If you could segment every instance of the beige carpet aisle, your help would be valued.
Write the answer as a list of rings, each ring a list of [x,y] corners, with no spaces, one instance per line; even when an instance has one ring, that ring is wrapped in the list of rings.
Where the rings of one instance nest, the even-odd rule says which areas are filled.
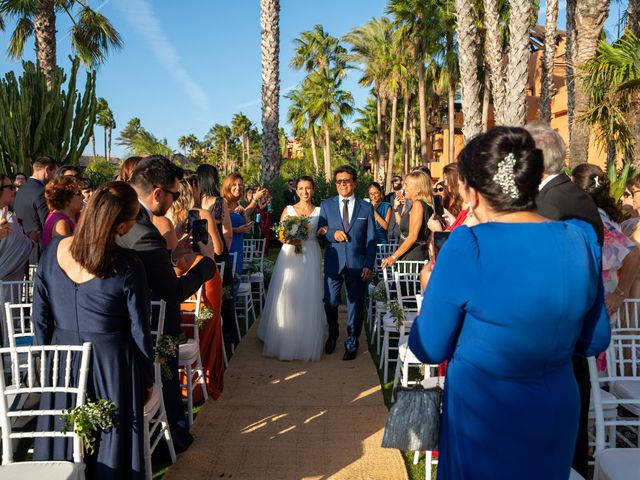
[[[257,323],[243,339],[226,372],[224,393],[217,401],[209,400],[200,411],[192,430],[195,440],[188,451],[180,455],[177,462],[164,477],[168,480],[223,479],[407,479],[406,470],[399,451],[380,448],[387,411],[384,404],[376,371],[367,349],[364,332],[361,339],[361,350],[356,360],[348,362],[342,361],[345,315],[342,311],[341,336],[336,351],[319,362],[283,362],[262,357],[262,343],[256,338]]]

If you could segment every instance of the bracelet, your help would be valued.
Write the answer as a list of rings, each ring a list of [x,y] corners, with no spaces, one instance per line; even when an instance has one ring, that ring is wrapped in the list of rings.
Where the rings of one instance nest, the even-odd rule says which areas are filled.
[[[392,257],[394,261],[397,261],[397,257],[393,254],[389,255],[391,256],[391,259]]]

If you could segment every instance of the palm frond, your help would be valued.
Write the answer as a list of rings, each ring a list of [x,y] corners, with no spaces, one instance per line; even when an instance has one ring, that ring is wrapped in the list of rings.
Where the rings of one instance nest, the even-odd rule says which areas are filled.
[[[104,62],[111,48],[118,49],[123,45],[121,36],[105,16],[86,7],[82,9],[77,22],[71,29],[72,46],[82,62],[88,65],[95,65]]]
[[[18,59],[22,57],[27,39],[33,35],[34,31],[34,26],[32,20],[28,17],[22,17],[17,23],[14,31],[12,35],[7,49],[7,53],[10,57]]]

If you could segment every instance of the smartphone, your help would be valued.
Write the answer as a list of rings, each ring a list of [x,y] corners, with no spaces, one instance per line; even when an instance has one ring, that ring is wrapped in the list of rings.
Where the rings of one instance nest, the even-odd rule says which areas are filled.
[[[444,213],[443,199],[442,196],[438,195],[434,195],[433,198],[433,204],[435,217],[439,219],[443,219]]]
[[[396,197],[399,202],[400,202],[401,204],[404,199],[405,192],[402,189],[396,192]]]
[[[191,224],[192,244],[193,244],[192,249],[194,252],[199,253],[200,251],[198,243],[201,242],[204,244],[208,244],[208,239],[209,237],[207,227],[207,219],[198,219],[193,221],[192,226]]]
[[[200,214],[198,210],[189,210],[188,214],[187,231],[189,234],[192,230],[194,220],[195,221],[200,219]]]
[[[434,240],[434,259],[437,257],[440,251],[448,239],[451,232],[433,232]]]

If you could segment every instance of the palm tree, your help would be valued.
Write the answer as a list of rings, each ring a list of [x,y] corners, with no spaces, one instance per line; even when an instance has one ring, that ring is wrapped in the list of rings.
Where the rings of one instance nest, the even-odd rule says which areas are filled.
[[[578,117],[578,121],[584,121],[590,126],[595,128],[599,142],[606,148],[611,142],[617,151],[630,160],[640,151],[640,136],[637,131],[638,117],[640,113],[637,103],[638,93],[640,89],[640,38],[627,31],[624,36],[612,45],[605,40],[601,41],[597,49],[597,56],[583,66],[582,86],[590,96],[589,108],[584,114]]]
[[[182,136],[178,138],[178,145],[181,150],[182,148],[183,154],[186,158],[186,151],[188,144],[187,136]]]
[[[241,112],[233,116],[231,126],[233,135],[241,139],[242,165],[244,165],[246,160],[248,162],[250,153],[249,134],[252,124],[251,120]]]
[[[359,145],[362,155],[361,162],[364,169],[365,160],[369,159],[372,160],[371,168],[375,173],[376,169],[373,160],[376,156],[375,148],[377,139],[377,102],[373,95],[367,98],[367,102],[363,108],[356,109],[359,115],[354,121],[357,127],[354,133]]]
[[[104,128],[104,139],[105,157],[109,162],[110,158],[112,130],[117,126],[111,110],[107,102],[104,98],[100,97],[97,99],[96,116],[96,124]]]
[[[231,129],[229,126],[216,123],[209,131],[207,135],[208,139],[222,152],[223,162],[223,171],[225,175],[234,169],[234,165],[231,165],[229,153],[230,151],[230,147],[234,142],[234,137]]]
[[[458,47],[459,51],[458,60],[460,76],[462,108],[464,118],[463,133],[465,142],[482,132],[482,104],[480,98],[481,83],[478,74],[479,67],[478,62],[478,33],[475,23],[475,13],[473,4],[467,0],[455,0],[457,23]]]
[[[391,61],[392,24],[386,17],[372,19],[364,25],[356,28],[346,35],[343,39],[352,45],[352,53],[351,57],[358,65],[363,74],[359,82],[363,86],[373,86],[377,101],[378,159],[378,166],[384,165],[387,161],[386,124],[387,107],[389,98],[390,65]]]
[[[303,68],[307,73],[328,68],[340,68],[344,70],[346,68],[347,52],[338,39],[330,35],[324,30],[323,26],[318,24],[310,31],[302,32],[298,38],[294,39],[295,51],[294,55],[291,61],[291,65],[294,69],[299,70]]]
[[[353,110],[353,98],[350,92],[341,89],[342,75],[339,69],[330,71],[328,76],[317,72],[309,75],[303,84],[303,88],[309,91],[309,110],[314,118],[318,119],[322,125],[325,137],[323,147],[324,157],[325,177],[327,181],[331,180],[332,171],[331,164],[331,128],[342,129],[344,118],[350,116]]]
[[[263,132],[262,155],[262,181],[269,182],[278,176],[280,164],[278,131],[279,121],[279,101],[280,89],[279,66],[279,52],[280,48],[279,27],[280,0],[260,0],[261,41],[262,57],[262,128]]]
[[[574,166],[587,161],[589,142],[589,128],[585,122],[577,121],[576,117],[587,111],[589,107],[589,96],[581,81],[577,81],[575,68],[582,66],[594,58],[603,27],[608,15],[610,0],[567,0],[567,48],[566,52],[567,62],[568,119],[569,125],[570,165]]]
[[[544,54],[542,62],[542,71],[540,103],[540,120],[544,122],[549,123],[551,119],[551,102],[556,92],[553,73],[554,72],[556,49],[556,34],[558,11],[558,0],[546,0],[545,28],[544,41]]]
[[[51,85],[53,69],[57,66],[56,51],[56,12],[65,12],[73,22],[70,33],[72,49],[85,65],[96,65],[103,62],[111,48],[120,48],[122,44],[121,37],[106,17],[90,8],[85,0],[0,0],[0,15],[16,19],[16,26],[11,37],[8,49],[9,57],[22,58],[28,37],[35,36],[35,43],[37,60],[47,79],[48,85]],[[80,6],[77,15],[72,14],[75,6]]]
[[[316,137],[315,139],[316,118],[310,113],[309,106],[310,101],[308,97],[308,93],[301,88],[297,88],[289,92],[286,97],[291,103],[288,111],[287,122],[292,125],[292,131],[295,137],[308,137],[310,142],[311,147],[315,173],[319,174],[319,166],[317,154]]]
[[[629,0],[628,3],[626,17],[626,29],[631,33],[637,37],[640,36],[640,0]]]
[[[134,117],[129,121],[116,140],[119,145],[125,146],[130,153],[134,155],[153,154],[158,154],[170,157],[173,153],[172,149],[168,146],[166,139],[158,140],[152,133],[147,131],[141,124],[140,119]]]

